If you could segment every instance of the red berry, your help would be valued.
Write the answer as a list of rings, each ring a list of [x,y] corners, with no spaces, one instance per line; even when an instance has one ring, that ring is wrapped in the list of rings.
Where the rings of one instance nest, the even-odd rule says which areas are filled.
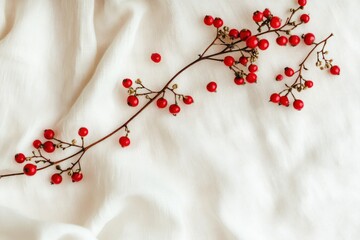
[[[61,174],[57,173],[56,173],[52,175],[51,178],[51,184],[60,184],[62,182],[62,178]]]
[[[250,64],[248,68],[249,72],[256,72],[258,70],[258,66],[255,64]]]
[[[251,71],[246,77],[246,81],[249,83],[255,83],[257,80],[257,75],[255,73],[251,73]]]
[[[34,140],[33,144],[34,148],[38,149],[39,148],[41,147],[42,143],[41,141],[37,139],[38,140]]]
[[[123,148],[129,146],[130,144],[130,140],[127,136],[123,136],[119,138],[119,143]]]
[[[313,82],[311,80],[307,80],[306,82],[305,80],[305,86],[308,88],[312,88],[313,86]]]
[[[297,110],[301,110],[304,106],[304,104],[302,100],[298,99],[296,99],[293,103],[293,107]]]
[[[280,28],[281,24],[281,19],[279,17],[275,16],[271,18],[270,22],[270,26],[275,29]]]
[[[300,16],[300,20],[304,23],[308,23],[310,20],[310,16],[307,14],[303,14]]]
[[[298,4],[301,6],[305,6],[307,2],[306,0],[298,0]]]
[[[132,80],[128,78],[124,79],[123,78],[122,85],[126,88],[128,88],[132,86]]]
[[[287,37],[283,36],[279,36],[276,40],[277,44],[281,46],[285,46],[288,42],[288,41]]]
[[[71,177],[73,183],[74,182],[78,182],[82,180],[83,178],[83,174],[80,172],[74,172]]]
[[[315,38],[314,34],[310,33],[306,33],[308,34],[305,34],[304,39],[304,41],[306,45],[310,45],[314,43],[315,39]]]
[[[269,47],[269,43],[267,39],[261,39],[258,44],[259,49],[261,50],[265,50]]]
[[[209,26],[211,26],[213,24],[214,20],[212,16],[206,15],[204,18],[204,23]]]
[[[50,141],[46,141],[43,145],[43,148],[45,152],[50,153],[54,152],[55,151],[55,147],[54,143]]]
[[[289,37],[289,41],[290,45],[295,46],[297,46],[300,42],[300,37],[296,35],[292,35]]]
[[[267,7],[263,12],[264,17],[269,18],[271,16],[271,12]]]
[[[29,163],[25,165],[23,169],[24,174],[28,176],[32,176],[36,174],[37,168],[37,166],[33,164]]]
[[[257,37],[255,36],[250,36],[246,41],[246,43],[247,47],[251,48],[255,48],[257,47],[259,42]]]
[[[246,66],[248,62],[248,58],[243,56],[239,58],[239,63],[240,63],[245,66]]]
[[[206,87],[209,92],[216,92],[217,86],[216,82],[209,82]]]
[[[273,93],[270,97],[270,101],[274,103],[279,103],[280,101],[280,95],[277,93]]]
[[[136,107],[139,103],[139,101],[137,97],[133,95],[129,95],[131,96],[128,96],[127,101],[128,105],[132,107]]]
[[[289,77],[290,77],[294,75],[294,70],[292,68],[288,67],[287,66],[284,70],[284,74]]]
[[[161,60],[161,55],[158,53],[153,53],[151,56],[151,60],[156,63],[159,63]]]
[[[247,29],[242,29],[239,33],[239,34],[241,40],[245,40],[249,37],[251,36],[251,31]]]
[[[276,76],[276,81],[280,81],[283,80],[283,75],[279,74]]]
[[[23,163],[26,159],[25,155],[23,153],[19,153],[15,155],[15,161],[18,163]]]
[[[189,105],[193,103],[194,101],[192,97],[190,96],[184,96],[183,101],[185,104]]]
[[[167,100],[166,99],[162,97],[163,98],[159,98],[156,103],[158,107],[159,108],[165,108],[167,105]]]
[[[171,106],[170,104],[169,111],[169,112],[175,116],[176,116],[176,114],[180,112],[181,108],[176,104],[172,104]]]
[[[259,22],[263,21],[263,17],[264,17],[263,13],[259,11],[257,11],[253,13],[253,19],[255,22]]]
[[[82,137],[84,137],[88,135],[88,129],[84,127],[81,127],[78,131],[78,135]]]
[[[238,85],[244,85],[245,83],[245,79],[241,77],[235,77],[234,80],[235,84]]]
[[[236,29],[231,29],[229,32],[229,34],[230,38],[235,39],[237,39],[239,36],[239,31]]]
[[[222,27],[223,24],[223,20],[220,18],[215,18],[213,22],[214,27],[218,28]]]
[[[231,67],[233,65],[235,61],[233,57],[231,56],[226,56],[223,61],[226,66]]]
[[[336,65],[332,66],[330,69],[330,73],[333,75],[340,75],[340,67]]]
[[[47,139],[53,139],[55,134],[53,130],[51,129],[48,129],[44,130],[44,137]]]
[[[280,99],[280,105],[282,105],[288,107],[289,105],[289,100],[287,96],[281,96]]]

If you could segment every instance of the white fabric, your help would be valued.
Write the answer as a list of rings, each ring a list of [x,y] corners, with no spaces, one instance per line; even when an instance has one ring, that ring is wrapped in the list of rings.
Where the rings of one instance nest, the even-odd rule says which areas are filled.
[[[257,85],[235,86],[232,82],[233,75],[220,63],[205,62],[192,67],[178,78],[179,92],[192,95],[196,102],[191,106],[182,106],[182,111],[176,118],[152,105],[130,124],[131,147],[122,149],[118,144],[120,133],[90,150],[83,159],[84,181],[74,184],[66,177],[60,186],[49,185],[49,178],[55,169],[39,172],[36,176],[5,178],[0,180],[0,239],[59,240],[81,239],[180,240],[225,240],[236,239],[257,240],[306,239],[349,240],[360,239],[360,132],[359,33],[358,29],[360,1],[351,0],[309,1],[306,11],[310,13],[311,22],[294,32],[301,34],[312,30],[320,40],[332,32],[336,35],[328,43],[329,54],[342,69],[341,77],[334,77],[315,68],[313,57],[307,66],[311,69],[306,75],[314,80],[314,87],[298,95],[306,104],[301,112],[276,106],[267,102],[269,94],[282,89],[284,83],[276,83],[272,78],[286,66],[296,67],[309,49],[303,45],[297,48],[275,46],[275,34],[268,36],[271,45],[269,50],[261,53],[259,61],[259,81]],[[147,0],[58,0],[54,1],[38,0],[1,0],[0,9],[0,173],[19,171],[21,167],[12,160],[16,152],[31,153],[31,142],[41,136],[43,129],[54,128],[59,137],[70,140],[77,136],[77,129],[83,125],[89,128],[88,144],[114,129],[137,111],[126,105],[126,92],[120,83],[124,77],[141,78],[146,85],[159,90],[168,79],[182,67],[196,58],[213,38],[214,29],[202,23],[203,16],[209,14],[222,17],[229,27],[256,29],[251,19],[252,12],[268,7],[276,14],[286,17],[289,8],[296,6],[296,1],[280,0],[265,1]],[[214,95],[205,90],[205,85],[212,80],[219,82],[218,92]],[[156,64],[150,61],[151,52],[161,52],[163,62]]]

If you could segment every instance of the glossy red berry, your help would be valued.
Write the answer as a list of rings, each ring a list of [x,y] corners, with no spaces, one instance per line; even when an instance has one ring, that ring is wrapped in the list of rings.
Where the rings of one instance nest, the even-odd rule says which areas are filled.
[[[44,137],[47,139],[53,139],[55,135],[54,131],[51,129],[48,129],[44,130]]]
[[[266,50],[269,46],[269,41],[266,39],[261,39],[258,44],[259,49],[262,50]]]
[[[166,99],[162,97],[163,98],[159,98],[156,103],[158,108],[165,108],[167,105],[167,100]]]
[[[304,104],[302,100],[298,99],[297,99],[293,102],[293,106],[295,109],[300,111],[304,106]]]
[[[29,163],[27,164],[23,167],[23,171],[25,175],[30,176],[31,176],[35,175],[37,170],[37,166],[33,164]]]
[[[156,63],[159,63],[161,60],[161,55],[158,53],[155,53],[151,54],[151,60]]]
[[[127,101],[128,105],[132,107],[136,107],[139,103],[139,98],[138,100],[137,96],[131,95],[129,97],[128,95]]]
[[[270,101],[274,103],[279,103],[280,101],[280,95],[277,93],[273,93],[270,97]]]
[[[279,101],[280,105],[282,105],[288,107],[290,105],[289,100],[287,96],[281,96],[280,99],[280,103]]]
[[[236,29],[231,29],[229,32],[229,34],[230,38],[235,39],[237,39],[239,36],[239,31]]]
[[[81,127],[78,131],[78,135],[82,137],[84,137],[88,135],[88,129],[84,127]]]
[[[19,153],[15,155],[15,161],[18,163],[23,163],[26,159],[25,155],[23,153]]]
[[[264,17],[263,13],[259,11],[257,11],[253,13],[253,19],[255,22],[259,22],[263,21],[263,17]]]
[[[51,178],[51,184],[60,184],[62,182],[62,178],[61,174],[57,173],[56,173],[52,175]]]
[[[300,21],[302,21],[304,23],[308,23],[310,20],[310,16],[307,14],[302,14],[300,17]]]
[[[248,62],[248,58],[243,56],[239,58],[239,63],[245,66],[246,66]]]
[[[193,103],[194,101],[192,97],[190,96],[184,96],[183,101],[185,104],[189,105]]]
[[[251,71],[246,77],[246,81],[249,83],[255,83],[257,80],[257,75],[255,73],[251,73]]]
[[[217,88],[217,86],[216,82],[209,82],[206,87],[209,92],[216,92]]]
[[[80,172],[74,172],[71,177],[73,183],[74,182],[78,182],[82,180],[83,178],[83,174]]]
[[[38,140],[34,140],[33,145],[33,147],[37,149],[41,147],[42,143],[41,141],[37,139]]]
[[[267,7],[263,12],[263,14],[265,18],[269,18],[271,16],[271,12]]]
[[[298,0],[298,4],[301,6],[305,6],[307,2],[306,0]]]
[[[315,35],[311,33],[308,33],[304,35],[304,41],[306,45],[310,45],[314,43],[315,39]]]
[[[294,75],[294,70],[292,68],[288,67],[287,66],[284,70],[284,74],[288,77],[290,77]]]
[[[288,42],[288,41],[287,37],[283,36],[278,36],[280,37],[277,37],[276,41],[278,45],[283,46],[285,46]]]
[[[176,104],[172,104],[171,106],[170,104],[169,111],[169,112],[175,116],[180,112],[181,108]]]
[[[308,88],[312,88],[313,86],[313,81],[309,80],[306,80],[305,82],[305,86]]]
[[[234,79],[234,83],[237,85],[244,85],[245,83],[245,79],[241,77],[235,77]]]
[[[330,69],[330,73],[333,75],[340,75],[340,67],[336,65],[332,66]]]
[[[259,42],[258,38],[255,36],[250,36],[246,41],[246,43],[247,47],[252,48],[252,49],[257,47]]]
[[[54,152],[55,151],[55,147],[54,143],[50,141],[46,141],[43,145],[43,148],[45,152],[50,153]]]
[[[245,40],[249,37],[251,36],[251,31],[248,29],[243,29],[239,32],[239,36],[241,40]]]
[[[220,18],[215,18],[213,22],[214,27],[218,28],[222,27],[223,24],[223,20]]]
[[[128,78],[124,79],[123,78],[122,85],[126,88],[130,88],[132,85],[132,80]]]
[[[296,35],[291,35],[289,38],[289,42],[291,46],[297,46],[300,42],[300,37]]]
[[[130,145],[130,141],[129,137],[125,136],[123,136],[119,138],[119,143],[123,148],[128,146]]]
[[[280,28],[281,24],[281,19],[279,17],[275,16],[271,18],[270,22],[270,26],[275,29],[276,29]]]
[[[209,26],[211,26],[213,24],[214,20],[215,19],[211,16],[207,15],[204,17],[204,23]]]
[[[231,56],[226,56],[223,61],[226,66],[231,67],[233,65],[235,61],[233,57]]]
[[[250,64],[248,68],[249,72],[253,72],[252,73],[257,71],[258,70],[258,66],[255,64]]]
[[[276,81],[280,81],[283,80],[283,75],[279,74],[276,76]]]

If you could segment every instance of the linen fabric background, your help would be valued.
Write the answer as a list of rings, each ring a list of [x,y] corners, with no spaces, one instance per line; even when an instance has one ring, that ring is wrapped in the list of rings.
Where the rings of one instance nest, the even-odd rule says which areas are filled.
[[[178,92],[194,96],[195,104],[184,107],[177,117],[152,105],[130,124],[131,147],[122,149],[118,143],[121,132],[88,151],[82,162],[84,177],[83,182],[74,184],[66,177],[61,185],[53,186],[48,183],[54,168],[39,172],[33,177],[20,176],[0,179],[0,239],[59,240],[81,239],[178,240],[320,240],[360,240],[360,145],[359,22],[360,1],[354,0],[337,0],[319,1],[309,0],[305,12],[310,14],[311,22],[294,30],[298,34],[314,32],[319,40],[332,33],[336,36],[328,42],[329,55],[341,68],[341,77],[335,77],[315,68],[315,56],[311,57],[305,77],[314,80],[314,88],[296,95],[306,103],[302,112],[268,103],[269,94],[282,90],[284,83],[275,83],[274,78],[286,66],[296,67],[311,49],[303,44],[297,48],[276,46],[276,34],[269,34],[270,48],[259,56],[258,84],[239,86],[232,84],[233,75],[222,63],[204,62],[190,68],[175,81],[179,86]],[[70,140],[76,137],[78,128],[84,125],[90,130],[86,142],[91,143],[114,129],[137,111],[126,104],[127,93],[121,84],[123,78],[140,78],[150,88],[159,89],[181,68],[197,57],[213,39],[215,30],[201,22],[206,14],[221,17],[229,27],[257,29],[251,19],[253,11],[269,7],[273,13],[282,17],[288,16],[289,9],[296,6],[296,0],[242,0],[209,1],[173,0],[0,0],[0,174],[21,171],[21,167],[12,159],[16,152],[32,153],[31,142],[41,136],[44,129],[53,128],[59,138]],[[217,94],[206,92],[205,87],[209,81],[218,81]],[[152,52],[160,52],[163,60],[158,65],[149,60]]]

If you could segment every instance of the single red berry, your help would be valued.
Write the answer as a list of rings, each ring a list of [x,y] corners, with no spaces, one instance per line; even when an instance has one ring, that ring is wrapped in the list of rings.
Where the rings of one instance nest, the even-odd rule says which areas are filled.
[[[246,77],[246,81],[249,83],[253,83],[257,82],[257,75],[255,73],[251,73],[251,71]]]
[[[289,37],[289,41],[290,45],[295,46],[297,46],[300,42],[300,37],[296,35],[292,35]]]
[[[267,18],[271,17],[271,12],[267,7],[263,12],[264,17]]]
[[[298,99],[297,99],[293,102],[293,106],[295,109],[300,111],[304,106],[304,104],[302,100]]]
[[[277,44],[281,46],[285,46],[288,42],[288,41],[287,37],[283,36],[279,36],[276,40]]]
[[[23,153],[19,153],[15,155],[15,161],[18,163],[23,163],[26,159],[25,155]]]
[[[259,11],[257,11],[253,13],[253,19],[255,22],[259,22],[263,21],[263,17],[264,17],[263,13]]]
[[[248,58],[243,56],[239,58],[239,63],[245,66],[246,66],[248,62]]]
[[[246,43],[247,47],[252,48],[252,49],[257,47],[259,42],[258,38],[255,36],[250,36],[246,41]]]
[[[213,24],[214,20],[215,19],[211,16],[207,15],[204,17],[204,23],[209,26],[211,26]]]
[[[310,45],[314,43],[315,39],[315,35],[311,33],[308,33],[304,35],[304,41],[306,45]]]
[[[119,143],[123,148],[129,146],[130,144],[130,140],[127,136],[123,136],[119,138]]]
[[[255,64],[250,64],[248,68],[249,72],[256,72],[258,70],[258,66]]]
[[[283,80],[283,75],[282,74],[278,74],[276,77],[276,81],[280,81]]]
[[[298,0],[298,4],[301,6],[305,6],[307,2],[306,0]]]
[[[308,88],[312,88],[313,86],[313,81],[309,80],[306,80],[305,82],[305,86]]]
[[[241,77],[235,77],[234,79],[234,83],[237,85],[244,85],[245,83],[245,79]]]
[[[128,78],[124,79],[123,78],[122,85],[126,88],[128,88],[132,86],[132,80]]]
[[[269,43],[267,39],[261,39],[258,44],[259,49],[261,50],[265,50],[269,47]]]
[[[41,141],[37,139],[38,140],[34,140],[33,145],[33,147],[37,149],[41,147],[42,143]]]
[[[46,141],[43,145],[43,148],[45,152],[50,153],[54,152],[55,151],[55,147],[54,143],[50,141]]]
[[[251,36],[251,31],[248,29],[243,29],[239,32],[239,36],[241,40],[245,40],[249,37]]]
[[[78,182],[82,180],[83,178],[83,174],[80,172],[74,172],[71,177],[73,183],[74,182]]]
[[[330,73],[333,75],[340,75],[340,67],[336,65],[332,66],[330,69]]]
[[[273,93],[270,97],[270,101],[274,103],[279,103],[280,101],[280,95],[277,93]]]
[[[217,86],[216,82],[209,82],[206,87],[209,92],[216,92]]]
[[[176,116],[176,114],[180,112],[181,108],[176,104],[172,104],[171,106],[170,104],[169,111],[169,112],[175,116]]]
[[[289,100],[287,96],[281,96],[280,99],[280,103],[279,101],[280,105],[282,105],[288,107],[290,105]]]
[[[223,23],[223,20],[222,19],[217,17],[217,18],[214,19],[213,23],[214,27],[218,28],[222,27]]]
[[[130,95],[129,97],[128,95],[127,101],[128,105],[132,107],[136,107],[139,103],[139,99],[135,96],[134,95]]]
[[[230,67],[234,64],[235,60],[232,56],[226,56],[223,61],[226,66]]]
[[[55,135],[54,131],[51,129],[48,129],[44,130],[44,137],[47,139],[53,139]]]
[[[279,17],[275,16],[271,18],[270,22],[270,26],[275,29],[276,29],[280,28],[281,24],[281,19]]]
[[[239,31],[236,29],[231,29],[229,32],[229,34],[230,38],[235,39],[237,39],[239,36]]]
[[[155,53],[151,54],[151,60],[156,63],[159,63],[161,60],[161,55],[158,53]]]
[[[78,135],[82,137],[84,137],[88,135],[88,129],[84,127],[81,127],[78,131]]]
[[[292,68],[288,67],[287,66],[284,70],[284,74],[289,77],[290,77],[294,75],[294,70]]]
[[[159,98],[156,103],[158,107],[159,108],[165,108],[167,105],[167,100],[166,99],[162,97],[163,98]]]
[[[56,173],[52,175],[51,178],[51,184],[60,184],[62,182],[62,178],[61,174],[57,173]]]
[[[189,105],[193,103],[194,101],[192,97],[190,96],[184,96],[183,101],[185,104]]]
[[[23,169],[24,174],[28,176],[32,176],[36,174],[37,168],[37,166],[33,164],[29,163],[25,165]]]
[[[310,16],[307,14],[302,14],[300,17],[300,21],[302,21],[304,23],[308,23],[310,20]]]

